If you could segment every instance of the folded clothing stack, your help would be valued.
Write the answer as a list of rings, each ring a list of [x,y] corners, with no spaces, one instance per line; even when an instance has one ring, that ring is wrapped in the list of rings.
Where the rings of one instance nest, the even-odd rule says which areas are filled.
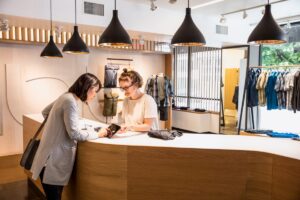
[[[272,132],[268,132],[270,133],[266,133],[267,135],[271,137],[282,138],[299,138],[299,135],[298,134],[290,133],[273,132]]]
[[[256,134],[265,134],[271,137],[282,138],[299,138],[300,136],[298,134],[292,133],[277,132],[270,130],[245,130],[245,132]]]
[[[179,137],[183,135],[183,133],[179,131],[173,130],[152,130],[148,132],[148,136],[155,138],[166,140],[172,140],[176,138],[174,137]]]

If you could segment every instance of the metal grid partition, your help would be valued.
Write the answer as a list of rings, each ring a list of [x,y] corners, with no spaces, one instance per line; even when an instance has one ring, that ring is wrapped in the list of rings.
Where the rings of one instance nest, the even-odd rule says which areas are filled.
[[[176,47],[174,51],[173,80],[174,79],[175,105],[179,107],[184,106],[190,107],[190,109],[196,109],[194,108],[204,109],[208,111],[219,112],[220,108],[220,91],[221,57],[221,49],[217,48],[205,47]]]

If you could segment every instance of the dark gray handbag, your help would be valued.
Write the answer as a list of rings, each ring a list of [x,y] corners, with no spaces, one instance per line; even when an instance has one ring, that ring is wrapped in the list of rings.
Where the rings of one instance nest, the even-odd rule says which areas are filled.
[[[150,137],[166,140],[172,140],[176,138],[174,137],[179,137],[183,135],[183,133],[179,131],[173,130],[152,130],[148,132],[148,136]]]
[[[47,117],[46,117],[41,125],[33,137],[34,138],[31,138],[22,156],[20,163],[20,165],[26,169],[26,170],[30,170],[30,169],[32,165],[33,160],[37,150],[40,143],[40,140],[38,139],[37,138],[39,134],[44,126],[47,120]]]

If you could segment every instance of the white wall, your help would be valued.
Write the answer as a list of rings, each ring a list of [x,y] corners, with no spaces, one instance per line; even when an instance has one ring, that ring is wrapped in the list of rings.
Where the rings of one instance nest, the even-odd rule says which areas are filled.
[[[54,100],[69,88],[61,82],[51,79],[36,80],[31,82],[25,82],[28,80],[39,77],[54,77],[62,80],[70,86],[79,76],[86,71],[86,66],[88,66],[88,71],[98,76],[103,83],[104,77],[104,66],[107,62],[106,57],[121,58],[130,58],[134,60],[131,65],[134,69],[141,73],[145,79],[155,73],[164,72],[165,63],[163,55],[132,53],[117,52],[113,51],[110,52],[97,49],[91,49],[91,54],[87,55],[70,55],[64,54],[64,59],[50,59],[40,58],[39,55],[44,46],[20,45],[6,45],[2,44],[0,47],[0,93],[4,94],[5,88],[5,73],[4,69],[6,64],[8,77],[7,82],[8,102],[13,114],[18,121],[22,122],[22,115],[32,113],[40,113],[43,108]],[[21,153],[23,146],[22,126],[15,121],[10,114],[6,102],[5,95],[1,95],[0,98],[2,103],[1,107],[3,118],[3,134],[0,138],[0,156]],[[93,112],[97,118],[103,120],[101,105],[95,99],[91,106]],[[88,118],[94,119],[85,106],[84,111],[84,116]],[[100,91],[97,98],[103,100],[103,91]]]

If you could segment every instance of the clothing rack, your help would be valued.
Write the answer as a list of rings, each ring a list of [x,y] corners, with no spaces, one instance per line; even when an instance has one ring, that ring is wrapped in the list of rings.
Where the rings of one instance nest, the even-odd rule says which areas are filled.
[[[112,61],[128,61],[129,63],[128,64],[120,63],[113,63],[109,62],[110,64],[119,65],[124,65],[122,66],[126,65],[130,66],[130,62],[134,61],[132,60],[134,59],[130,59],[116,58],[106,58],[107,60]]]
[[[249,67],[252,68],[256,68],[267,69],[271,69],[275,68],[273,69],[278,68],[300,68],[300,65],[286,65],[282,66],[259,66]]]
[[[107,60],[112,60],[125,61],[129,61],[129,62],[133,61],[133,59],[129,59],[117,58],[107,58]]]
[[[241,108],[241,112],[239,117],[238,134],[238,135],[240,134],[242,118],[243,114],[243,109],[245,98],[244,98],[247,91],[248,81],[249,81],[248,76],[249,70],[252,69],[269,69],[286,68],[300,68],[300,65],[290,65],[278,66],[274,65],[276,66],[254,66],[247,68],[246,73],[245,84],[243,92],[243,96]],[[251,107],[251,112],[252,118],[253,130],[254,128],[254,120],[253,111],[253,107]],[[246,124],[249,122],[246,119]],[[247,126],[247,125],[244,126],[248,127]],[[247,108],[247,103],[246,106]],[[247,119],[247,115],[246,118]]]

